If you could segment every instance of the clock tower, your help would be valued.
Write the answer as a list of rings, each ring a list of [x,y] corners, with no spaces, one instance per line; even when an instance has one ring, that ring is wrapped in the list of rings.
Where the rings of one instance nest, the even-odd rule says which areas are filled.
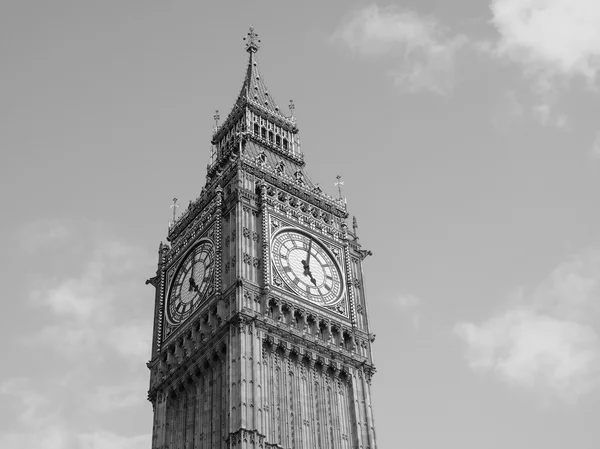
[[[360,247],[355,218],[349,230],[345,200],[327,195],[307,177],[295,118],[280,111],[260,72],[256,56],[259,40],[251,27],[246,40],[248,63],[242,87],[232,110],[219,127],[218,120],[212,138],[212,153],[205,184],[199,196],[169,228],[167,243],[159,246],[157,275],[147,281],[155,287],[155,303],[149,396],[154,411],[152,449],[310,449],[377,449],[369,388],[374,370],[371,349],[374,336],[369,329],[362,264],[369,252]]]

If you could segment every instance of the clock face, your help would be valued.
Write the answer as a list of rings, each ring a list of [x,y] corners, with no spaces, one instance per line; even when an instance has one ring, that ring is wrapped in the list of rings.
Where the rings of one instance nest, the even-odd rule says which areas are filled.
[[[211,242],[204,241],[193,248],[187,255],[178,268],[170,287],[167,306],[167,319],[172,324],[179,324],[188,318],[207,297],[211,293],[213,288],[214,258],[214,248]]]
[[[341,300],[343,291],[342,275],[338,264],[327,248],[320,242],[308,234],[298,230],[288,229],[283,229],[274,236],[272,242],[272,259],[277,271],[289,287],[300,296],[318,304],[330,306],[336,304]]]

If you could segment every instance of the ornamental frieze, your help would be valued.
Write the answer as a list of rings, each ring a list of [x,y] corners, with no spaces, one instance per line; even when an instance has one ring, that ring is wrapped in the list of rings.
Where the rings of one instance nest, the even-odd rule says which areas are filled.
[[[295,187],[291,188],[288,180],[287,182],[273,170],[273,175],[269,174],[266,170],[258,166],[248,159],[244,159],[244,170],[252,175],[257,179],[263,179],[272,185],[283,191],[288,190],[290,194],[303,199],[317,207],[344,219],[349,216],[345,209],[345,205],[338,199],[326,195],[316,188],[309,188],[308,186],[300,184],[296,180],[292,181]],[[274,191],[274,194],[279,192]]]

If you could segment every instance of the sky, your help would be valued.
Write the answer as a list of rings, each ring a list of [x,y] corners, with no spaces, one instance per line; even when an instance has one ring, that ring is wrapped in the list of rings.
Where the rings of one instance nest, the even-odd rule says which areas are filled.
[[[349,213],[358,219],[360,242],[374,254],[363,263],[377,370],[372,386],[378,448],[537,449],[596,449],[600,440],[600,214],[600,3],[596,0],[480,0],[377,2],[349,0],[261,1],[256,2],[0,0],[0,135],[3,218],[0,222],[0,280],[4,288],[0,329],[3,344],[0,377],[0,447],[4,449],[149,449],[152,409],[146,398],[154,293],[143,281],[155,274],[158,244],[165,239],[173,196],[185,206],[204,186],[215,109],[226,117],[242,85],[247,57],[242,39],[251,23],[262,40],[258,58],[267,85],[282,110],[293,98],[309,177],[335,196],[335,176],[342,175]]]

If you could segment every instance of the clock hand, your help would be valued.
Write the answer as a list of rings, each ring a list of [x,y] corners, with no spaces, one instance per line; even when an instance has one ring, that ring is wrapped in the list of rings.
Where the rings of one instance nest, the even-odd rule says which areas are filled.
[[[190,290],[194,290],[194,291],[198,292],[198,286],[194,279],[195,278],[190,278]]]
[[[307,257],[305,262],[303,259],[302,263],[304,268],[304,275],[312,277],[311,273],[310,272],[310,265],[311,252],[312,240],[309,240],[309,246],[307,252]]]

